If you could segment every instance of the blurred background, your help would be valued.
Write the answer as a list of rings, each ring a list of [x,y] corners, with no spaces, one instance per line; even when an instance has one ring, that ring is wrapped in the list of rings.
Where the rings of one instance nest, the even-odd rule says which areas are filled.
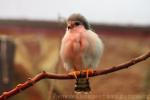
[[[150,1],[148,0],[0,0],[0,93],[7,91],[13,88],[18,84],[26,81],[30,77],[32,77],[44,70],[51,73],[67,73],[64,69],[61,61],[59,56],[59,52],[61,40],[65,32],[65,21],[70,14],[74,13],[80,13],[85,16],[90,23],[95,31],[102,39],[105,45],[105,50],[100,64],[97,69],[99,70],[113,66],[122,63],[140,55],[150,50]],[[90,79],[92,91],[89,95],[74,95],[74,80],[43,80],[37,83],[32,87],[25,90],[13,97],[8,100],[85,100],[83,99],[92,100],[150,100],[150,59],[147,60],[135,65],[131,68],[102,76],[98,76]]]

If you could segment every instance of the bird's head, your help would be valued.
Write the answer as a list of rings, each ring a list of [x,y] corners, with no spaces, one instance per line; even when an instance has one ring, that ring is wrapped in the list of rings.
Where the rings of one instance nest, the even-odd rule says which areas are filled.
[[[67,30],[78,30],[83,28],[87,30],[89,30],[90,29],[90,25],[89,24],[85,17],[80,14],[72,14],[67,20]]]

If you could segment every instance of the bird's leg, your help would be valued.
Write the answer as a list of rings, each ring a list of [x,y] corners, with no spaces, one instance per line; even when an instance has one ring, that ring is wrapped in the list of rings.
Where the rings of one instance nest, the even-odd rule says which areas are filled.
[[[76,80],[78,75],[79,77],[80,71],[72,71],[68,73],[70,75],[75,77]]]
[[[91,73],[91,76],[94,72],[93,69],[86,69],[81,71],[84,73],[86,73],[86,77],[88,80],[88,77]]]

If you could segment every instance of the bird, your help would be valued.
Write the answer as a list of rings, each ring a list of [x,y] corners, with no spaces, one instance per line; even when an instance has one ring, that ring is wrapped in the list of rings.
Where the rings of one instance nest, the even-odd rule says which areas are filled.
[[[91,26],[85,17],[79,13],[72,13],[68,18],[66,22],[66,31],[62,39],[61,43],[60,52],[60,56],[64,65],[64,67],[69,73],[69,75],[73,75],[74,76],[76,80],[75,87],[74,89],[75,93],[89,93],[91,90],[89,82],[89,74],[93,74],[93,71],[98,65],[102,56],[104,48],[104,45],[100,37],[95,33],[91,27]],[[86,76],[87,77],[82,77],[85,72]],[[77,77],[78,74],[81,77]]]

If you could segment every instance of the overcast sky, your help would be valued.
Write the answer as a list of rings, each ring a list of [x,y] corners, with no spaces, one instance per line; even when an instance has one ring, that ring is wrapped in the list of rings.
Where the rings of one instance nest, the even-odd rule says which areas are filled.
[[[59,15],[66,18],[67,17],[71,14],[74,13],[80,13],[84,15],[88,20],[92,22],[103,23],[123,24],[133,24],[146,25],[150,25],[150,0],[0,0],[0,19],[21,19],[48,20],[57,20]]]

